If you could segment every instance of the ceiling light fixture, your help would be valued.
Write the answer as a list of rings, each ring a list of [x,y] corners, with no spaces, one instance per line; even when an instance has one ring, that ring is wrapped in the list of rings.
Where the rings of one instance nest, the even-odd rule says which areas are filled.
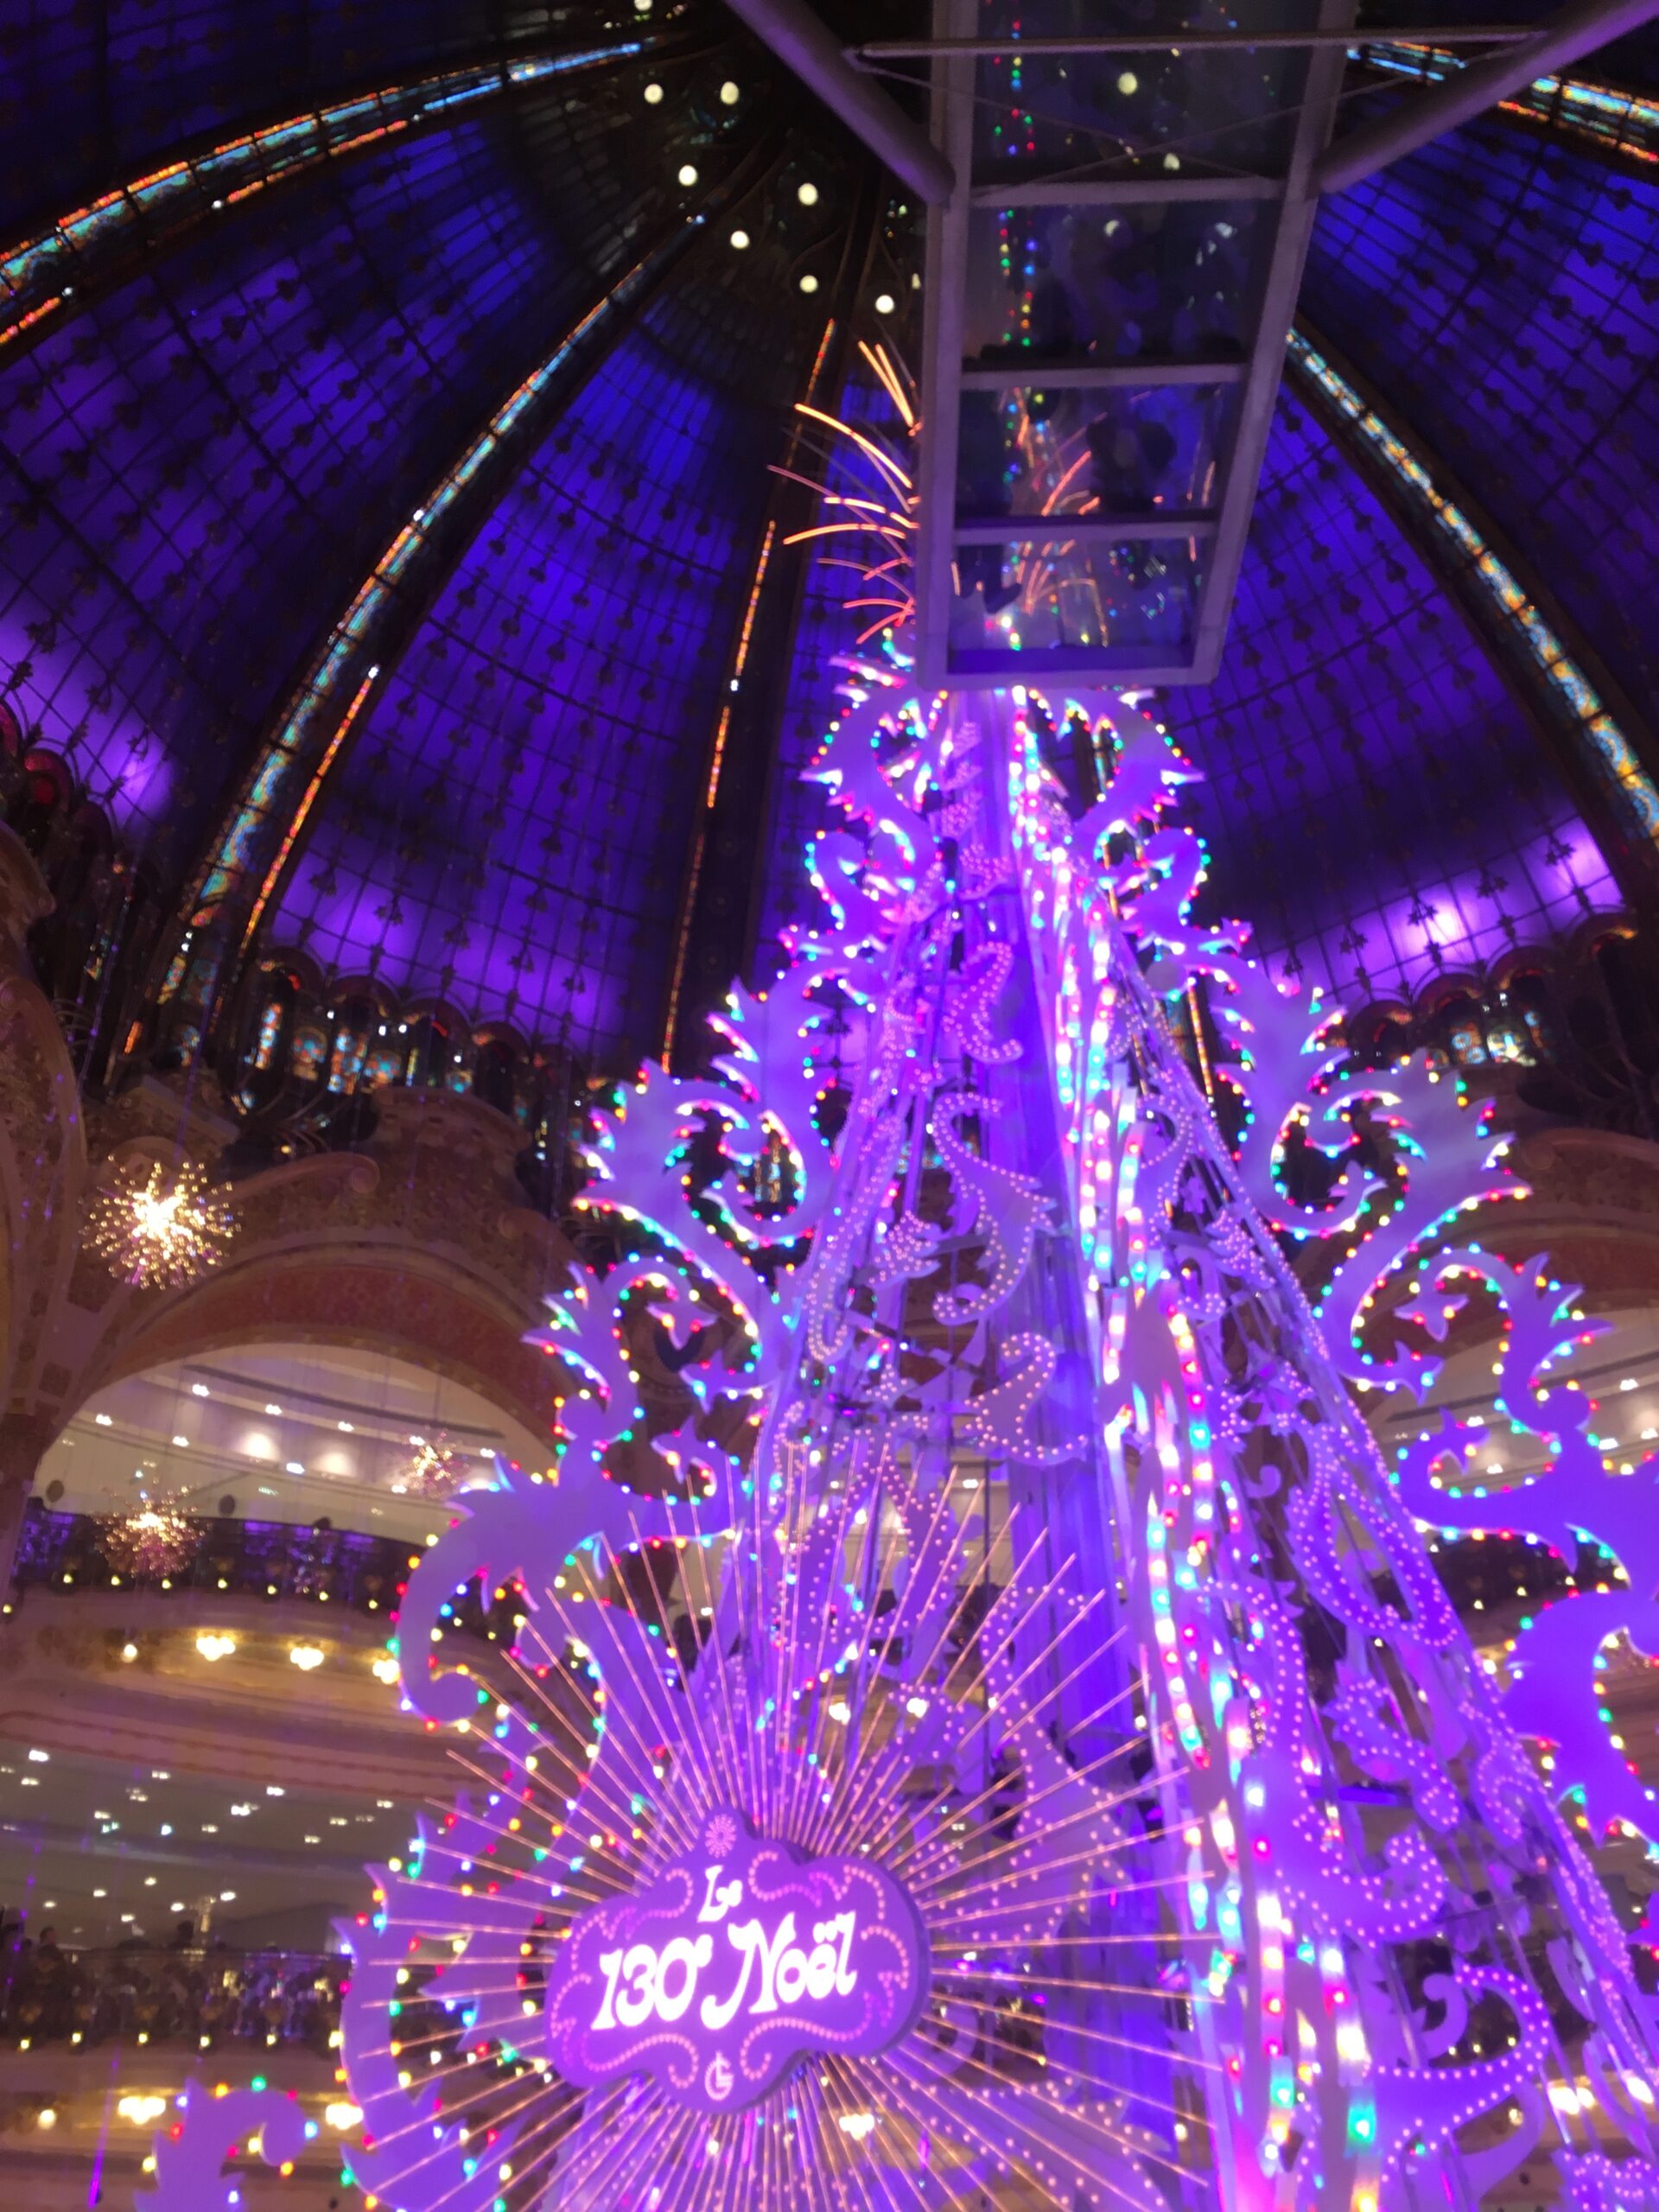
[[[451,1496],[470,1472],[464,1452],[453,1446],[446,1433],[441,1429],[431,1438],[410,1435],[411,1457],[390,1485],[395,1494],[413,1496],[437,1501]]]
[[[161,1164],[141,1160],[123,1163],[93,1200],[87,1218],[87,1242],[115,1277],[133,1287],[184,1287],[219,1263],[238,1225],[233,1211],[225,1197],[210,1194],[206,1172],[197,1164],[186,1160],[170,1176]]]
[[[200,1531],[171,1504],[154,1503],[143,1493],[137,1509],[99,1519],[101,1548],[115,1571],[135,1578],[165,1578],[172,1576],[193,1559],[200,1541]]]

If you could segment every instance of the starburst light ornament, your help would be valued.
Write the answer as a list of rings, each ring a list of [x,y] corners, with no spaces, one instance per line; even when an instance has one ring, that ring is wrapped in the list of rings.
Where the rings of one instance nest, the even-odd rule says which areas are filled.
[[[442,1429],[431,1436],[410,1436],[410,1457],[390,1486],[394,1493],[437,1502],[449,1497],[479,1471],[477,1464],[452,1444]]]
[[[170,1172],[157,1162],[124,1162],[110,1185],[99,1192],[89,1211],[87,1242],[118,1279],[135,1287],[184,1287],[219,1264],[237,1229],[234,1210],[226,1198],[210,1190],[206,1173],[198,1164],[187,1160]]]

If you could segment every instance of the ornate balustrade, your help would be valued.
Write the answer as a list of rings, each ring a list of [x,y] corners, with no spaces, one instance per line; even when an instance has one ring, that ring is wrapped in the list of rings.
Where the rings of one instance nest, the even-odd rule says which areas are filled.
[[[328,2051],[338,2024],[341,1984],[349,1963],[335,1955],[272,1951],[241,1952],[221,1948],[73,1949],[13,1936],[0,1957],[0,2042],[25,2049],[54,2042],[83,2047],[111,2043],[175,2044],[201,2050],[233,2041]]]
[[[32,1586],[58,1590],[112,1588],[223,1592],[272,1599],[302,1599],[369,1614],[394,1612],[415,1556],[405,1541],[325,1528],[276,1522],[186,1516],[192,1548],[175,1563],[135,1561],[127,1556],[104,1516],[53,1511],[32,1499],[26,1510],[14,1571],[14,1587],[20,1594]]]
[[[134,1565],[111,1540],[109,1522],[102,1516],[54,1511],[32,1498],[26,1508],[13,1574],[14,1604],[32,1586],[58,1592],[117,1590],[297,1599],[392,1620],[418,1555],[405,1541],[314,1526],[187,1516],[186,1524],[196,1541],[192,1554],[168,1568],[158,1562]],[[523,1597],[514,1583],[488,1596],[475,1576],[454,1599],[445,1624],[459,1632],[505,1645],[512,1641]]]

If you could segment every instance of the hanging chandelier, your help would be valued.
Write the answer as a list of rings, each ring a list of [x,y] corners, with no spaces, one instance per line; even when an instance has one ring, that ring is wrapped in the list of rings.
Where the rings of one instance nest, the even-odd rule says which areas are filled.
[[[394,1493],[433,1501],[445,1500],[459,1489],[472,1471],[465,1453],[453,1444],[441,1429],[430,1437],[410,1435],[411,1456],[391,1486]]]
[[[170,1173],[160,1163],[128,1162],[117,1170],[114,1181],[95,1197],[88,1216],[88,1243],[117,1278],[136,1287],[184,1287],[219,1262],[237,1226],[235,1212],[226,1198],[210,1192],[206,1171],[188,1160]]]
[[[156,1503],[146,1498],[134,1510],[102,1517],[99,1522],[100,1545],[114,1570],[137,1580],[171,1577],[190,1563],[200,1542],[200,1530],[189,1520],[168,1503]]]

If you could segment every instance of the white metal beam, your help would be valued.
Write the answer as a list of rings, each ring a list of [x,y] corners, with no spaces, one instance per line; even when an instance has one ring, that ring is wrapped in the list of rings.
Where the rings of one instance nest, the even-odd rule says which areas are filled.
[[[949,199],[955,181],[951,167],[921,129],[886,92],[848,61],[841,46],[806,0],[727,0],[733,11],[926,205],[941,205]]]

